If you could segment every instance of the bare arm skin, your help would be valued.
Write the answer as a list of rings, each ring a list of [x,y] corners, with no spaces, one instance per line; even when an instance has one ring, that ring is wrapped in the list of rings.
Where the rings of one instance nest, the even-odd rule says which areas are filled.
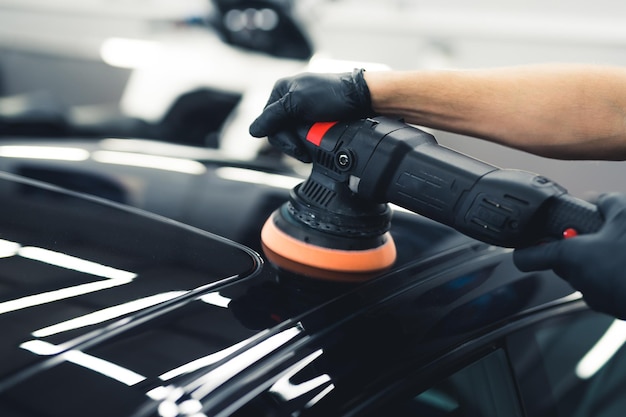
[[[589,159],[626,160],[626,68],[571,64],[547,64],[542,65],[470,70],[365,72],[365,77],[371,96],[373,108],[378,113],[403,117],[409,123],[463,134],[487,140],[547,157],[563,159]]]

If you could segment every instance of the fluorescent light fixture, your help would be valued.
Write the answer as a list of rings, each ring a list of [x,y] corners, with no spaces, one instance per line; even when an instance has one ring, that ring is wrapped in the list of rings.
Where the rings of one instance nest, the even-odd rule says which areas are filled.
[[[604,334],[578,363],[575,371],[577,376],[582,379],[588,379],[592,377],[605,365],[610,361],[615,354],[626,342],[626,321],[614,320]]]
[[[13,158],[37,159],[70,161],[83,161],[89,158],[90,153],[86,150],[78,148],[66,147],[42,146],[19,146],[8,145],[4,146],[0,146],[0,157]]]
[[[228,180],[269,186],[287,189],[291,189],[303,181],[302,179],[283,175],[267,173],[257,171],[243,168],[226,167],[222,167],[215,170],[215,173],[221,178]]]
[[[186,291],[171,291],[146,297],[118,305],[107,308],[50,326],[35,331],[31,334],[36,337],[44,337],[104,322],[131,313],[168,301],[186,293]]]
[[[212,292],[205,295],[199,297],[199,299],[206,303],[220,307],[227,308],[232,299],[223,296],[217,292]]]
[[[160,44],[154,41],[114,37],[106,39],[102,44],[100,48],[100,54],[103,61],[109,65],[122,68],[136,68],[153,64],[160,51]]]
[[[130,386],[134,385],[146,379],[144,376],[128,369],[102,359],[77,350],[71,350],[66,352],[62,355],[65,360],[96,372]],[[33,353],[40,355],[52,355],[60,352],[62,348],[51,343],[39,340],[31,340],[21,344],[20,347]]]
[[[91,156],[93,160],[101,163],[130,166],[155,169],[195,175],[200,175],[206,173],[206,167],[200,162],[188,159],[159,156],[136,153],[112,151],[94,151]]]

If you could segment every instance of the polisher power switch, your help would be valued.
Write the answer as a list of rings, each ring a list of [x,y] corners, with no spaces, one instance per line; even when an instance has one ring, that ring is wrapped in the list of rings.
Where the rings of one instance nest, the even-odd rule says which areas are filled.
[[[490,229],[496,232],[500,232],[507,224],[511,223],[515,224],[515,222],[512,218],[513,210],[510,208],[488,198],[483,197],[481,201],[470,215],[471,222],[483,228]]]

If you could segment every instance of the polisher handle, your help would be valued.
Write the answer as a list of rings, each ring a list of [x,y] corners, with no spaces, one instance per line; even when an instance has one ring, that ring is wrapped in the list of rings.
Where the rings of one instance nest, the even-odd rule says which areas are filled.
[[[597,206],[589,202],[579,199],[568,194],[563,194],[548,201],[546,211],[546,231],[547,235],[555,237],[571,238],[579,234],[584,234],[597,232],[603,226],[604,220],[597,207]]]
[[[425,149],[417,148],[406,154],[388,187],[388,201],[452,227],[469,236],[497,246],[517,248],[532,245],[542,241],[571,237],[579,234],[595,232],[602,226],[603,220],[595,205],[569,195],[563,187],[545,177],[527,171],[501,169],[487,165],[477,164],[473,158],[439,147],[438,152],[426,151],[428,158],[424,158]],[[437,155],[436,164],[432,159],[432,155]],[[429,162],[425,169],[424,160]]]

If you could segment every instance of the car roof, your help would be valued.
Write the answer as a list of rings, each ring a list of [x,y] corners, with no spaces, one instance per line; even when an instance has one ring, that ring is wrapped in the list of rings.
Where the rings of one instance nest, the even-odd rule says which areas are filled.
[[[133,312],[146,311],[152,306],[187,297],[194,293],[210,293],[211,287],[253,276],[262,266],[262,259],[253,251],[243,246],[200,230],[155,215],[0,172],[0,191],[3,203],[0,219],[0,244],[2,248],[2,296],[0,302],[0,319],[4,334],[0,344],[6,360],[0,365],[0,375],[7,375],[33,362],[32,350],[43,354],[67,349],[76,341],[94,337],[115,319]]]
[[[392,270],[363,282],[337,282],[315,279],[280,269],[263,260],[258,233],[267,215],[287,198],[287,188],[223,176],[223,168],[236,168],[254,173],[276,175],[271,169],[219,160],[203,160],[203,174],[147,175],[141,184],[143,168],[134,167],[132,172],[89,164],[42,164],[28,160],[10,166],[17,171],[41,174],[43,168],[61,175],[95,174],[124,191],[124,205],[8,174],[0,174],[0,192],[5,193],[2,237],[6,249],[19,254],[0,259],[15,266],[5,270],[1,322],[8,335],[0,344],[7,360],[0,371],[0,411],[8,404],[26,414],[82,416],[97,396],[99,406],[90,415],[157,415],[160,404],[179,403],[194,391],[206,409],[223,412],[245,393],[258,392],[259,378],[275,378],[320,350],[333,353],[333,375],[344,375],[339,387],[346,387],[360,379],[378,387],[407,360],[410,351],[424,364],[434,356],[516,318],[573,294],[573,289],[550,274],[522,274],[512,264],[509,250],[491,247],[417,215],[395,209],[391,232],[398,248],[398,260]],[[130,207],[134,189],[157,188],[168,201],[168,188],[185,201],[172,200],[172,205],[186,204],[177,221],[143,210],[151,208],[162,214],[179,211],[146,204],[140,209]],[[5,306],[26,300],[32,304],[12,310]],[[56,261],[42,262],[42,252],[58,256]],[[371,371],[353,372],[362,363],[368,363]],[[52,295],[59,299],[42,301],[42,295]]]

